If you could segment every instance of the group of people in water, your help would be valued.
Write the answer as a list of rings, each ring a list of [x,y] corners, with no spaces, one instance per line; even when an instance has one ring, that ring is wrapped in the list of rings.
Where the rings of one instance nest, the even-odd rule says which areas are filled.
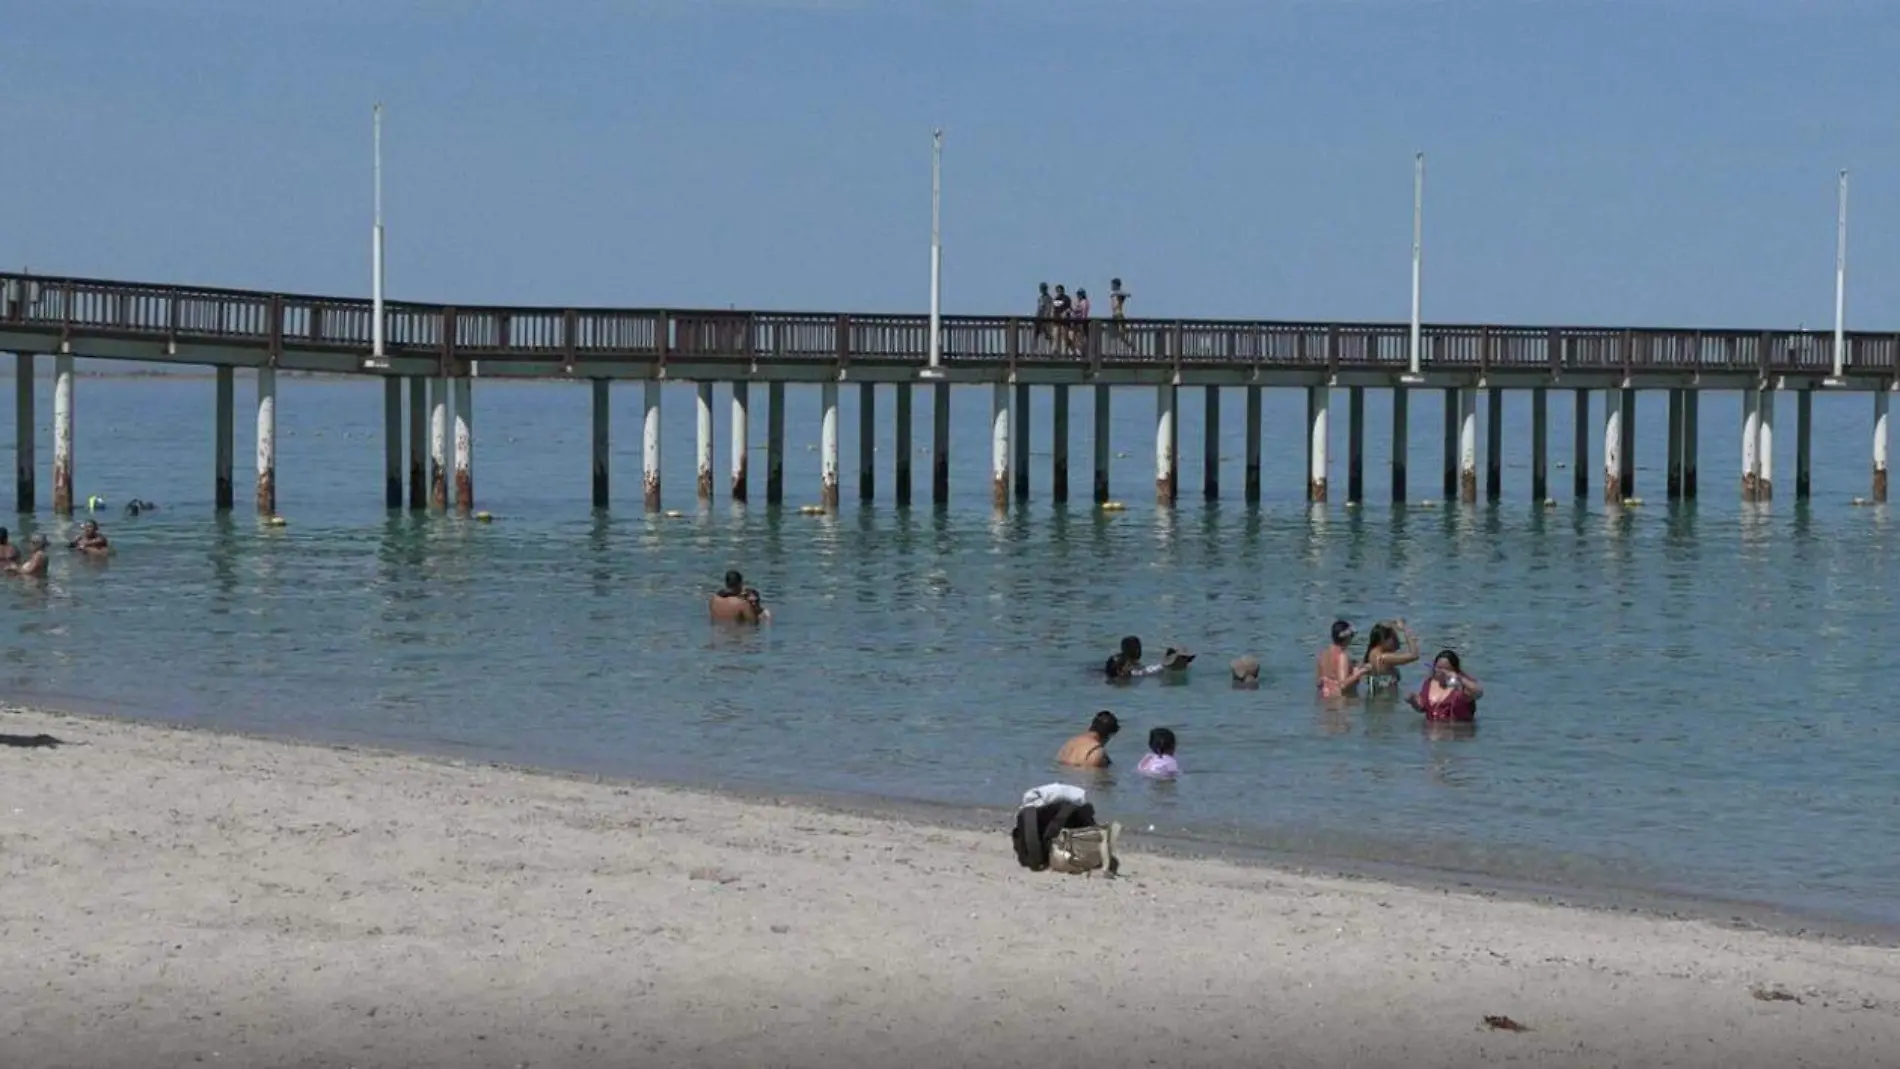
[[[1404,619],[1383,620],[1372,626],[1362,655],[1355,657],[1352,647],[1357,631],[1349,621],[1340,618],[1331,624],[1328,642],[1314,655],[1314,680],[1318,698],[1329,705],[1360,696],[1393,696],[1402,692],[1400,669],[1423,659],[1418,637]],[[1404,702],[1430,722],[1472,723],[1485,688],[1463,670],[1459,653],[1447,647],[1436,654],[1416,691],[1404,695]],[[1182,647],[1168,646],[1158,661],[1149,664],[1139,636],[1125,636],[1102,668],[1106,683],[1122,687],[1152,676],[1164,682],[1184,682],[1197,654]],[[1111,710],[1098,711],[1087,729],[1064,742],[1055,757],[1059,765],[1097,769],[1109,766],[1108,743],[1120,732],[1120,720]],[[709,615],[715,623],[757,624],[771,619],[758,591],[746,584],[740,571],[727,571],[723,586],[709,598]],[[1180,774],[1175,732],[1158,726],[1149,732],[1148,750],[1136,768],[1142,775],[1170,779]],[[1260,661],[1250,654],[1230,661],[1231,685],[1236,689],[1257,689],[1260,684]]]
[[[0,575],[23,578],[37,578],[47,574],[49,541],[46,535],[36,533],[29,538],[25,555],[12,541],[9,530],[0,526]],[[110,554],[110,543],[96,521],[89,519],[83,523],[79,534],[68,543],[68,549],[90,557],[101,558]]]
[[[1363,656],[1355,657],[1351,649],[1357,630],[1343,618],[1331,624],[1329,642],[1315,654],[1314,681],[1319,700],[1330,704],[1365,695],[1396,695],[1402,691],[1400,667],[1422,660],[1418,637],[1403,619],[1376,622],[1368,635]],[[1404,696],[1404,701],[1430,722],[1473,723],[1484,686],[1464,671],[1457,651],[1445,648],[1437,653],[1417,690]],[[1146,677],[1184,682],[1195,653],[1169,646],[1158,663],[1146,663],[1140,638],[1127,635],[1102,668],[1109,685],[1124,686]],[[1108,709],[1094,715],[1088,729],[1064,742],[1057,754],[1057,764],[1078,767],[1108,767],[1107,745],[1120,729],[1119,719]],[[1172,778],[1181,772],[1175,755],[1177,740],[1171,728],[1154,728],[1149,734],[1149,749],[1136,771],[1159,778]],[[1258,689],[1261,663],[1254,655],[1243,655],[1230,662],[1231,683],[1235,689]]]

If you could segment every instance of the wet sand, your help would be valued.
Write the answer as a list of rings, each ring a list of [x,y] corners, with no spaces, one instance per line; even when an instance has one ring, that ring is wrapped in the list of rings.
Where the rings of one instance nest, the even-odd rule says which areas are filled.
[[[8,735],[52,734],[71,744],[54,749],[0,748],[5,885],[0,993],[0,1064],[28,1066],[906,1066],[1460,1066],[1511,1061],[1551,1066],[1872,1066],[1900,1064],[1900,951],[1687,921],[1548,905],[1146,853],[1131,835],[1121,880],[1028,873],[1017,866],[1006,835],[670,789],[637,787],[375,751],[342,749],[15,710],[0,718]],[[1496,1031],[1484,1017],[1508,1017],[1529,1031]]]

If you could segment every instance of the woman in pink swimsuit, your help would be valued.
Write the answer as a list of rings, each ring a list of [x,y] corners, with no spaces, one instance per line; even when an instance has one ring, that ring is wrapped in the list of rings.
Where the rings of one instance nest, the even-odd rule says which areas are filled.
[[[1407,702],[1431,721],[1471,722],[1475,720],[1477,702],[1484,692],[1480,682],[1463,673],[1458,653],[1447,649],[1439,652],[1434,659],[1431,672],[1414,695],[1407,695]]]

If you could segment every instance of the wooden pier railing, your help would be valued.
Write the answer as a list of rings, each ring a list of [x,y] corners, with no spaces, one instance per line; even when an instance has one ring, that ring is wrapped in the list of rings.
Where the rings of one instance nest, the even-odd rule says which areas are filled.
[[[387,301],[385,353],[394,356],[546,363],[550,372],[579,363],[749,362],[922,364],[929,351],[929,319],[922,315],[426,305]],[[1408,328],[1402,324],[1347,324],[1205,320],[1091,320],[1079,323],[992,316],[947,316],[942,318],[943,361],[952,367],[1058,365],[1098,368],[1148,366],[1399,371],[1408,365]],[[373,310],[370,300],[0,273],[0,324],[47,334],[362,353],[370,350]],[[1428,369],[1703,371],[1824,374],[1833,367],[1832,332],[1693,329],[1431,325],[1423,328],[1421,363]],[[1894,375],[1900,368],[1900,333],[1848,333],[1845,369],[1855,375]]]

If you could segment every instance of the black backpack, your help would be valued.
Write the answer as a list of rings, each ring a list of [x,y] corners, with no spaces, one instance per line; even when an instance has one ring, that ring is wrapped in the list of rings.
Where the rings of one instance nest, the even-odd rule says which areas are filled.
[[[1060,831],[1070,828],[1086,828],[1096,825],[1096,817],[1092,804],[1075,805],[1069,802],[1057,802],[1035,807],[1026,806],[1018,810],[1016,821],[1011,833],[1016,855],[1021,865],[1036,872],[1047,868],[1049,848]]]

